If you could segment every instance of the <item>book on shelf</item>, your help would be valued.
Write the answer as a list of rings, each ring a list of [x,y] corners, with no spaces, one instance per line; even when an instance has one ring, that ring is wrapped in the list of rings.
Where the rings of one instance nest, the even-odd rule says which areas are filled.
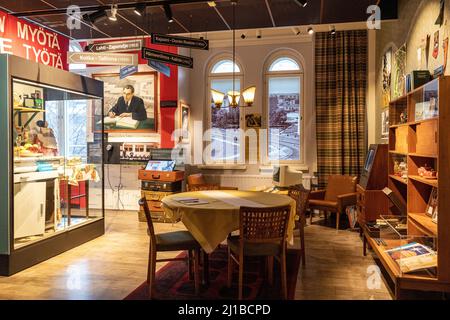
[[[431,80],[431,76],[429,71],[427,70],[415,70],[411,72],[411,85],[413,90],[418,88],[424,85],[430,81]]]
[[[411,92],[412,88],[411,81],[411,74],[407,74],[405,77],[405,84],[406,90],[405,88],[406,93],[407,93]]]
[[[437,267],[437,253],[430,248],[422,244],[415,242],[414,242],[391,249],[385,251],[398,265],[402,273],[406,273],[411,272]]]

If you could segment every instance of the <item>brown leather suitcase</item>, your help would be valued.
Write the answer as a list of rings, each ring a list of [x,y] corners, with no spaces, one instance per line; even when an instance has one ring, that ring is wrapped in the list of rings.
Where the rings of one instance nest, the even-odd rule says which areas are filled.
[[[139,178],[140,180],[149,181],[158,181],[173,182],[180,181],[184,179],[184,171],[173,171],[169,172],[163,171],[155,171],[143,170],[139,170]]]

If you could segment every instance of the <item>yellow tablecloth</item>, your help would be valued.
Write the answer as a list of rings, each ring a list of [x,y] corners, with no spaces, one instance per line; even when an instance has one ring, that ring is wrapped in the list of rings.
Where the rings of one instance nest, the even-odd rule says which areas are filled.
[[[283,195],[262,192],[221,190],[222,191],[204,191],[180,193],[168,196],[162,199],[163,208],[169,217],[181,218],[181,220],[193,236],[207,253],[211,253],[230,233],[239,229],[239,212],[240,206],[249,206],[262,207],[291,206],[291,213],[288,226],[288,236],[289,242],[293,243],[293,231],[295,224],[295,211],[296,209],[295,200],[287,196]],[[206,201],[208,203],[191,205],[185,204],[175,200],[181,198],[196,198]]]

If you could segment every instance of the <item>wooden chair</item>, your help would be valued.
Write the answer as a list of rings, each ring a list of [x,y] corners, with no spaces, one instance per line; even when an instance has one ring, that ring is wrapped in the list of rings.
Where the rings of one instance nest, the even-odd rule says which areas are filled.
[[[297,185],[289,188],[288,195],[296,201],[296,213],[299,218],[297,225],[298,229],[299,229],[302,254],[302,265],[305,266],[306,262],[306,256],[305,239],[304,228],[306,224],[306,211],[308,207],[308,203],[310,195],[310,190],[308,190],[301,185]]]
[[[284,207],[262,208],[240,207],[240,235],[227,238],[228,250],[228,287],[231,287],[232,281],[232,273],[233,261],[239,265],[239,289],[238,298],[242,301],[244,259],[245,256],[265,256],[271,258],[275,257],[280,262],[282,291],[283,298],[287,299],[286,266],[286,239],[288,222],[291,210],[290,206],[282,206]],[[271,260],[267,258],[269,267],[271,270]]]
[[[149,249],[149,256],[147,280],[149,287],[149,297],[152,298],[154,288],[154,283],[156,267],[156,263],[159,262],[186,260],[186,258],[157,259],[157,252],[179,251],[188,250],[188,255],[187,259],[188,261],[189,274],[191,275],[192,271],[192,263],[194,266],[194,272],[195,294],[199,294],[200,285],[199,276],[200,245],[188,231],[178,231],[159,234],[155,234],[150,212],[146,199],[142,198],[139,202],[139,205],[143,208],[147,220],[148,232],[150,238]]]
[[[202,173],[197,173],[199,174],[193,174],[188,176],[187,181],[187,191],[195,191],[216,190],[238,190],[238,188],[234,187],[224,187],[219,184],[213,184],[207,183]]]
[[[324,211],[326,220],[328,212],[336,213],[336,229],[339,229],[340,214],[345,212],[346,206],[356,205],[357,198],[356,187],[357,177],[355,177],[344,175],[330,175],[328,179],[327,189],[323,190],[312,191],[310,194],[310,198],[308,202],[309,209],[311,210],[311,222],[312,224],[313,209]]]

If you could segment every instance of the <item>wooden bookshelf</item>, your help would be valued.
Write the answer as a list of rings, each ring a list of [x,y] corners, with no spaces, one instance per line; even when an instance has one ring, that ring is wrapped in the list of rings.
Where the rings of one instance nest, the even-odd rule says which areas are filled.
[[[450,90],[450,77],[446,76],[436,79],[398,99],[391,102],[389,109],[391,124],[389,131],[388,175],[388,186],[406,206],[407,212],[408,238],[414,238],[431,237],[434,241],[438,257],[437,273],[424,272],[401,274],[397,264],[384,252],[390,248],[394,248],[399,245],[401,241],[389,240],[386,245],[381,245],[365,233],[367,243],[371,246],[395,284],[395,296],[399,299],[408,295],[402,293],[413,291],[450,292],[450,165]],[[426,212],[431,192],[435,187],[438,191],[438,219],[437,224]],[[394,174],[394,164],[399,158],[406,159],[408,177],[407,181]],[[438,172],[438,179],[428,179],[420,176],[418,172],[419,167],[429,166]],[[408,118],[408,123],[399,123],[406,111]],[[388,214],[398,214],[395,208],[391,206]],[[435,100],[438,107],[438,115],[433,105]]]

